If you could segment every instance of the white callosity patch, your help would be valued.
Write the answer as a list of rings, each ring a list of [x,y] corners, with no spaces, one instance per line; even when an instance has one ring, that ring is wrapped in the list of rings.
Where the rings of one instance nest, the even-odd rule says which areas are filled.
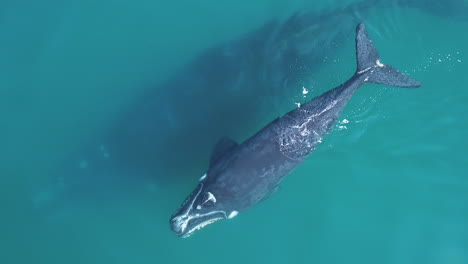
[[[183,237],[186,238],[193,234],[196,231],[202,228],[219,220],[220,220],[224,219],[220,217],[216,218],[213,218],[199,224],[195,226],[186,233]]]
[[[302,94],[305,95],[309,93],[310,92],[306,89],[307,88],[303,86],[302,89]]]
[[[217,217],[208,219],[196,225],[186,232],[183,236],[184,238],[188,237],[196,231],[210,224],[223,219],[227,218],[226,213],[223,211],[214,211],[204,214],[196,214],[193,216],[189,217],[183,229],[182,230],[184,231],[189,221],[199,218],[206,217],[211,215],[218,214],[220,213],[224,215],[224,218],[222,217]]]
[[[200,182],[204,180],[207,176],[206,172],[205,174],[201,176],[199,180]]]
[[[194,217],[189,216],[189,215],[192,210],[194,204],[201,192],[203,188],[203,184],[199,184],[201,185],[197,193],[190,202],[190,206],[188,206],[185,212],[178,216],[173,218],[173,220],[180,228],[182,232],[184,232],[188,224],[188,222]],[[186,203],[190,201],[186,200],[182,205],[182,207],[185,206]]]
[[[201,193],[204,187],[203,183],[200,183],[200,187],[197,192],[192,198],[191,200],[187,200],[183,203],[182,207],[186,205],[186,204],[190,202],[190,204],[185,211],[181,214],[173,218],[173,222],[179,227],[182,233],[185,233],[182,237],[187,237],[191,235],[195,231],[204,227],[209,224],[216,222],[216,221],[228,218],[225,211],[212,211],[204,214],[196,213],[192,213],[195,201],[197,200]],[[196,225],[186,232],[185,232],[190,221],[216,214],[220,214],[225,217],[218,217],[210,218]],[[207,198],[203,203],[210,201],[216,202],[216,198],[211,192],[207,192]],[[197,205],[196,207],[197,211],[202,209],[202,205]]]
[[[238,215],[238,211],[233,211],[228,215],[228,219],[231,219]]]
[[[211,202],[216,203],[216,197],[210,192],[205,193],[207,194],[207,198],[203,201],[203,205],[204,204],[209,201],[213,201]]]

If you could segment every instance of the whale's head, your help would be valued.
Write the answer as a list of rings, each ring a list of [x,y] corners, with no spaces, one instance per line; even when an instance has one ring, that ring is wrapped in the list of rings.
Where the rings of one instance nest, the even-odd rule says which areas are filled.
[[[230,204],[231,200],[226,197],[225,193],[214,187],[205,181],[206,173],[201,179],[194,191],[187,197],[175,214],[173,214],[170,220],[170,226],[172,230],[177,236],[185,238],[190,236],[196,231],[210,224],[220,220],[234,218],[238,213],[238,211],[234,210]]]

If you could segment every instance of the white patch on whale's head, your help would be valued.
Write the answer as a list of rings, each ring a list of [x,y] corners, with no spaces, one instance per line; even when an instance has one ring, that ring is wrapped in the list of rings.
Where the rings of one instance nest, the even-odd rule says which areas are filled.
[[[223,203],[223,199],[225,199],[221,193],[217,193],[216,189],[212,190],[207,182],[200,181],[194,191],[189,195],[178,210],[170,219],[170,226],[173,232],[180,237],[186,238],[193,234],[196,231],[208,225],[220,220],[231,218],[237,215],[237,211],[233,211],[229,205],[231,200],[227,200],[227,203]],[[225,212],[230,212],[229,215]]]
[[[216,203],[216,197],[210,192],[206,192],[206,197],[204,198],[205,200],[201,202],[204,204],[211,201],[211,202]]]
[[[233,211],[228,215],[228,219],[231,219],[238,215],[238,211]]]
[[[206,178],[207,174],[205,172],[205,174],[201,176],[199,180],[200,182],[204,180]]]

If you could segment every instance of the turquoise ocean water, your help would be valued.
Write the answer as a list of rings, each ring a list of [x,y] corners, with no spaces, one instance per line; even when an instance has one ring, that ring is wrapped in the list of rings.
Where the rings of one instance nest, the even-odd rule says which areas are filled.
[[[468,1],[401,0],[397,1],[281,1],[116,1],[7,1],[0,2],[0,206],[0,263],[402,263],[468,264],[468,158],[466,154],[468,127]],[[363,20],[385,63],[391,64],[424,83],[420,89],[402,89],[372,84],[363,86],[354,96],[331,133],[317,150],[281,184],[281,189],[270,198],[231,220],[210,225],[187,239],[177,238],[169,229],[168,220],[205,171],[211,150],[219,137],[227,136],[241,142],[273,119],[304,102],[344,82],[355,71],[354,26]]]

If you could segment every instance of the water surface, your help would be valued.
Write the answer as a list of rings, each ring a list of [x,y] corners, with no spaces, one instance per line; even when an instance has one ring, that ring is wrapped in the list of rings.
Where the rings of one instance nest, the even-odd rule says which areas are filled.
[[[345,263],[468,263],[468,187],[466,146],[468,99],[468,36],[467,2],[450,0],[442,5],[435,1],[368,1],[356,8],[358,1],[270,1],[242,2],[218,1],[165,3],[152,1],[49,1],[5,1],[0,12],[0,134],[2,150],[0,162],[2,216],[0,222],[2,233],[0,257],[2,263],[220,263]],[[168,219],[205,171],[211,149],[218,137],[227,136],[241,142],[275,117],[345,81],[355,70],[354,45],[354,25],[361,20],[365,22],[383,60],[423,82],[422,88],[411,90],[368,84],[356,93],[333,131],[309,158],[283,182],[281,190],[271,198],[232,220],[213,224],[188,239],[177,238],[168,228]],[[251,55],[253,45],[272,37],[272,31],[261,31],[272,21],[283,22],[296,12],[312,12],[315,34],[296,42],[284,36],[260,57]],[[96,172],[82,174],[79,166],[93,168],[92,158],[81,153],[88,148],[107,156],[115,163]],[[203,59],[217,49],[239,55],[230,63],[208,63]],[[291,50],[289,44],[305,52],[295,63],[276,63],[273,58]],[[137,113],[144,113],[145,105],[158,110],[151,116],[141,116],[141,122],[128,122]],[[194,74],[197,65],[206,65],[201,82]],[[239,86],[228,86],[218,80],[243,80]],[[196,84],[204,81],[212,85],[206,88]],[[123,129],[126,123],[136,124],[134,128]],[[71,173],[56,174],[69,168]],[[232,71],[240,74],[227,77]]]

